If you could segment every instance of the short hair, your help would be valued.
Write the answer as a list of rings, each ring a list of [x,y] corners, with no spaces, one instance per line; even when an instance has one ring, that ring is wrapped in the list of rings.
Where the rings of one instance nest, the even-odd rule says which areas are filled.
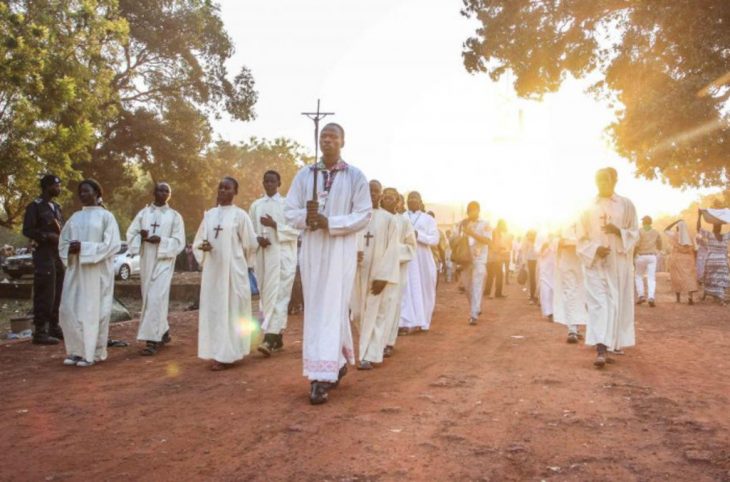
[[[370,183],[374,183],[378,184],[381,188],[382,190],[382,183],[376,179],[373,179],[368,182]]]
[[[101,185],[95,179],[88,178],[83,180],[79,183],[77,190],[79,194],[83,185],[87,185],[91,187],[96,193],[97,199],[103,197],[103,191]]]
[[[238,181],[234,178],[230,176],[224,176],[221,181],[225,180],[229,181],[233,183],[235,188],[235,192],[237,195],[238,191],[239,185]]]
[[[264,173],[263,178],[264,178],[268,175],[273,175],[277,177],[278,182],[281,182],[281,177],[279,173],[277,171],[273,170],[268,170]]]
[[[412,191],[408,193],[408,198],[409,198],[414,195],[418,196],[418,198],[422,200],[422,196],[421,196],[420,192],[416,191]]]
[[[170,184],[168,182],[164,181],[159,181],[154,184],[154,189],[156,190],[158,186],[163,185],[167,186],[170,193],[172,193],[172,189]]]
[[[344,142],[345,138],[345,132],[343,127],[339,124],[334,122],[330,122],[323,127],[322,130],[324,130],[328,128],[333,128],[339,131],[341,137]]]
[[[467,211],[474,207],[475,208],[480,209],[480,204],[476,201],[472,201],[468,203],[467,207]]]
[[[396,196],[397,197],[401,197],[403,196],[399,194],[396,188],[391,187],[387,187],[383,189],[383,193],[388,192],[393,192]]]
[[[648,221],[650,223],[654,222],[653,221],[652,217],[647,215],[642,218],[642,221]]]

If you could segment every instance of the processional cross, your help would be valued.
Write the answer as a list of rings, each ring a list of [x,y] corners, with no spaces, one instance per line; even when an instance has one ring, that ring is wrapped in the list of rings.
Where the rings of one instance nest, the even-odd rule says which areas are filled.
[[[312,202],[318,203],[317,188],[318,169],[317,164],[319,160],[319,121],[330,115],[334,115],[334,112],[320,112],[320,99],[317,99],[317,108],[316,112],[304,112],[300,114],[310,118],[314,123],[314,133],[315,153],[314,166],[313,187]]]

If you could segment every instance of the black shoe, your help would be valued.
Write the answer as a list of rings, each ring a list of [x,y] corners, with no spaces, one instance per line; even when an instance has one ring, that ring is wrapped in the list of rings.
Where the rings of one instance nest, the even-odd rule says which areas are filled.
[[[311,405],[317,405],[326,403],[328,399],[327,384],[326,382],[320,382],[314,381],[311,382],[310,401]]]
[[[272,334],[265,334],[263,342],[256,349],[266,357],[270,357],[273,351],[272,346],[273,345],[272,338],[276,336]]]
[[[161,341],[163,344],[167,344],[171,342],[172,340],[168,329],[168,331],[166,331],[161,340]]]
[[[282,350],[284,346],[283,339],[283,334],[279,334],[277,335],[273,335],[271,342],[273,352],[274,351],[278,351]]]
[[[57,325],[50,327],[49,331],[49,335],[60,340],[64,340],[62,329]]]
[[[338,380],[335,382],[331,384],[331,388],[337,388],[339,385],[341,381],[347,373],[348,371],[347,364],[346,364],[339,370],[338,375]]]
[[[60,343],[59,339],[50,335],[46,333],[41,333],[33,335],[32,343],[38,345],[56,345]]]

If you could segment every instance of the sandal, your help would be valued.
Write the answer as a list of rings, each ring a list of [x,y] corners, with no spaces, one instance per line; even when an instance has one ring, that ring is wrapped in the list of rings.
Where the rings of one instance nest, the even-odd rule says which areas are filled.
[[[210,368],[211,371],[222,371],[230,368],[234,365],[231,363],[223,363],[216,361],[214,361]]]
[[[156,342],[148,341],[145,347],[139,352],[143,356],[152,356],[156,354],[158,350],[158,346]]]
[[[128,347],[129,345],[128,343],[122,340],[115,340],[110,338],[107,342],[107,347],[112,347],[119,348]]]

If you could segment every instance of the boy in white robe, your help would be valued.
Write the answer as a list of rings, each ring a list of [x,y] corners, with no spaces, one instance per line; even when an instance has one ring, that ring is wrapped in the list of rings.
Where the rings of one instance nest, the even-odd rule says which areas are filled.
[[[429,331],[435,304],[435,300],[437,277],[437,268],[432,252],[432,247],[437,246],[440,240],[440,235],[436,221],[424,211],[420,193],[414,191],[409,194],[407,199],[408,209],[406,215],[414,229],[417,243],[416,254],[412,262],[408,263],[408,278],[405,295],[402,304],[399,334],[405,334],[416,331]]]
[[[578,240],[577,251],[584,265],[585,282],[588,316],[586,345],[597,345],[597,355],[594,365],[600,368],[608,362],[607,350],[620,351],[635,344],[634,313],[634,276],[633,251],[639,236],[638,222],[634,205],[629,199],[615,194],[617,175],[614,169],[607,168],[597,171],[596,182],[599,193],[589,208],[585,210],[578,225]]]
[[[399,247],[399,226],[394,216],[380,207],[382,192],[382,185],[376,179],[369,182],[373,212],[367,227],[358,234],[358,269],[353,300],[360,305],[353,313],[357,317],[352,320],[360,323],[359,352],[358,370],[369,370],[373,368],[373,363],[382,363],[386,337],[386,317],[393,299],[398,297],[398,284],[400,276]]]
[[[141,253],[140,264],[140,277],[143,302],[137,339],[146,342],[145,348],[141,351],[141,355],[150,356],[156,354],[159,348],[170,341],[168,316],[169,298],[176,257],[185,248],[185,235],[184,224],[181,214],[169,207],[168,203],[171,193],[169,184],[162,182],[156,184],[153,192],[154,202],[140,211],[129,226],[126,234],[129,252],[134,255]]]
[[[542,315],[552,321],[554,312],[553,303],[555,268],[555,247],[552,242],[554,236],[550,235],[542,244],[538,258],[539,284],[539,290],[540,304]]]
[[[576,224],[564,230],[557,241],[553,297],[553,307],[554,321],[567,326],[568,332],[567,342],[573,344],[577,343],[579,339],[579,325],[585,325],[587,317],[585,302],[585,290],[582,263],[576,251]]]
[[[303,230],[300,265],[304,299],[303,373],[310,381],[310,402],[315,405],[327,402],[329,389],[337,386],[347,371],[347,363],[354,363],[353,343],[348,314],[357,264],[357,233],[367,225],[372,211],[372,206],[367,179],[360,170],[344,162],[339,155],[344,143],[344,131],[339,124],[329,123],[321,130],[319,142],[323,154],[316,166],[303,167],[296,176],[286,197],[285,216],[287,223],[297,229]],[[317,186],[317,202],[312,201],[315,181]]]
[[[397,294],[392,300],[386,318],[386,346],[384,350],[384,357],[392,356],[397,339],[401,314],[401,308],[408,279],[408,265],[415,256],[417,245],[415,232],[409,220],[405,215],[405,200],[394,188],[386,188],[381,203],[383,209],[393,214],[398,226],[399,248],[399,282]],[[391,194],[395,199],[395,203],[392,203]]]
[[[249,353],[251,333],[255,327],[252,317],[249,271],[257,244],[254,228],[247,213],[233,204],[233,199],[239,190],[237,180],[225,176],[218,186],[218,206],[206,212],[193,243],[195,257],[202,268],[201,287],[199,311],[198,358],[212,361],[211,370],[220,371],[231,367]]]
[[[255,270],[259,286],[263,317],[262,327],[264,339],[257,349],[266,357],[283,348],[283,332],[287,326],[288,308],[296,273],[297,263],[297,242],[300,231],[288,225],[284,218],[284,209],[285,201],[278,191],[281,185],[280,174],[275,171],[267,171],[263,178],[263,185],[266,195],[252,203],[249,213],[257,236],[256,263]]]
[[[61,231],[58,249],[60,257],[66,268],[59,312],[60,325],[63,331],[67,357],[63,364],[69,366],[87,367],[107,358],[107,344],[113,300],[114,282],[113,256],[119,251],[121,244],[118,225],[112,213],[102,206],[102,191],[97,181],[86,179],[79,184],[78,191],[83,209],[73,214]]]

